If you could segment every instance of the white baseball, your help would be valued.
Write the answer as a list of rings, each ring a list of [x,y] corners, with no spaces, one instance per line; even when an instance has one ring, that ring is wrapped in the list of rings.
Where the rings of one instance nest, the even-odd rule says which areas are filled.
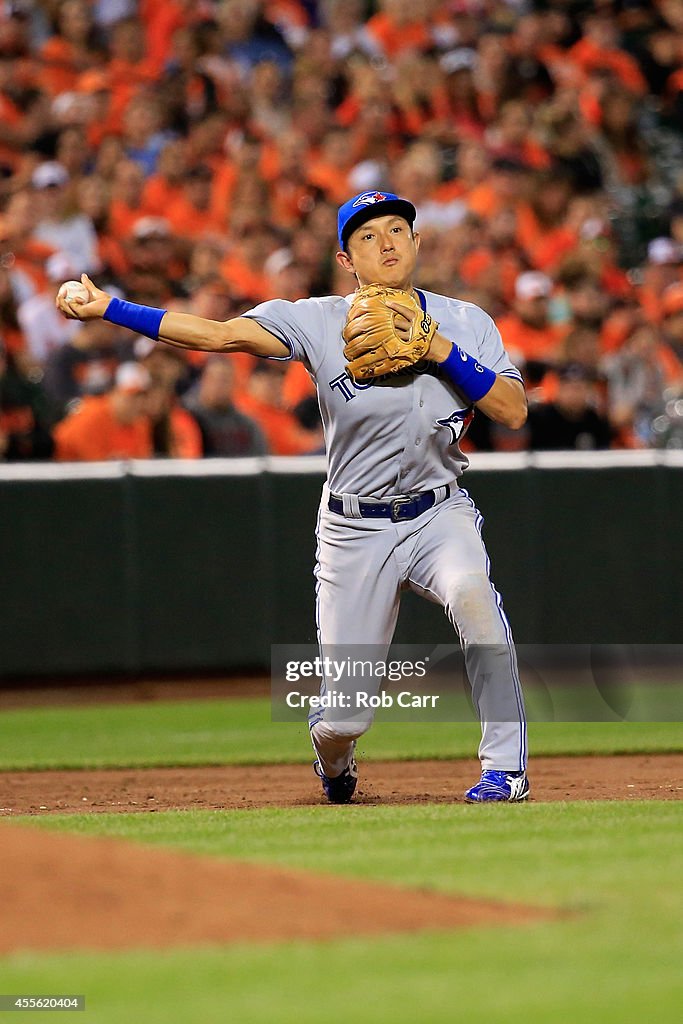
[[[79,281],[72,280],[64,283],[60,286],[58,296],[65,298],[68,303],[76,299],[80,301],[89,301],[90,296],[87,288]]]

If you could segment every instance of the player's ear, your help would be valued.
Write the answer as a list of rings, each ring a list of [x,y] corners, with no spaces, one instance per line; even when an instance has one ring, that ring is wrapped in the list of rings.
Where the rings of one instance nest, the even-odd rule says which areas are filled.
[[[338,265],[351,274],[355,274],[353,263],[347,252],[341,250],[337,252],[335,257]]]
[[[415,244],[416,252],[418,252],[420,247],[421,241],[421,237],[419,232],[413,230],[413,239]]]

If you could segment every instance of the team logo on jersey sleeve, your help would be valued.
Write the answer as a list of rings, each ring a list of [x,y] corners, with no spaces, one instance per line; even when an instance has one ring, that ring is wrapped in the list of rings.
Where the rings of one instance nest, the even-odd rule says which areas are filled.
[[[367,192],[358,197],[353,204],[354,209],[356,207],[371,205],[386,200],[388,197],[384,194],[378,191]]]
[[[448,444],[456,444],[462,437],[471,423],[474,417],[474,409],[470,409],[455,410],[448,418],[436,420],[437,424],[448,428],[451,433],[451,439]]]

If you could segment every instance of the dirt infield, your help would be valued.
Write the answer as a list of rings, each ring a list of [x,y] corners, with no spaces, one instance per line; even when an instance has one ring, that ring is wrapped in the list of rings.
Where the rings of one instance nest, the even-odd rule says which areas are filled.
[[[182,945],[303,939],[321,940],[344,936],[495,925],[522,925],[559,916],[547,910],[353,880],[151,848],[120,840],[64,835],[3,823],[0,828],[3,868],[0,879],[3,927],[0,931],[0,955],[23,950],[167,948]]]
[[[249,809],[261,807],[314,805],[323,802],[319,785],[309,766],[303,765],[240,766],[9,772],[0,773],[0,815],[93,812],[135,812],[174,809]],[[534,758],[531,779],[533,801],[658,799],[675,800],[683,798],[683,754]],[[478,776],[478,765],[469,761],[402,761],[363,763],[357,805],[370,805],[461,801],[463,791]],[[332,814],[341,809],[330,807]]]

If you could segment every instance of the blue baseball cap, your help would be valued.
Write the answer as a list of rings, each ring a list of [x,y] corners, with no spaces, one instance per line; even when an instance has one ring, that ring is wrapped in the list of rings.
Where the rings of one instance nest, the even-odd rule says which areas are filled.
[[[362,192],[351,198],[338,209],[338,236],[340,248],[345,249],[346,243],[350,235],[364,222],[375,217],[393,215],[401,216],[412,226],[416,216],[416,210],[412,203],[392,193],[379,190]]]

